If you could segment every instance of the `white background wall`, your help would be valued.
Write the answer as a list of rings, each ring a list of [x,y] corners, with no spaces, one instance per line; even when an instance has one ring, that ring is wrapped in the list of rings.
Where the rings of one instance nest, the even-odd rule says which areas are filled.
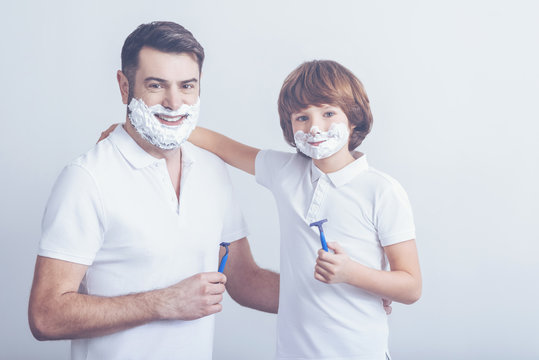
[[[539,313],[535,303],[539,293],[536,280],[539,274],[538,216],[539,212],[539,100],[539,5],[534,1],[219,1],[25,1],[3,3],[0,18],[2,41],[0,61],[0,88],[2,140],[0,144],[0,239],[0,359],[68,359],[68,342],[36,342],[28,330],[26,310],[43,210],[53,182],[66,162],[89,149],[109,124],[123,121],[124,112],[115,78],[124,39],[138,24],[155,20],[173,20],[189,28],[207,50],[203,76],[201,124],[258,147],[287,150],[279,128],[276,101],[282,81],[291,70],[307,59],[334,59],[349,68],[363,81],[371,100],[375,127],[360,149],[368,154],[371,165],[396,177],[407,190],[414,207],[424,284],[423,299],[411,306],[395,305],[390,320],[390,347],[395,359],[539,359]],[[226,298],[224,312],[217,316],[214,359],[271,359],[274,353],[275,316],[244,309]],[[249,241],[258,264],[278,271],[278,238],[276,209],[270,193],[257,185],[252,177],[230,170],[252,233]]]

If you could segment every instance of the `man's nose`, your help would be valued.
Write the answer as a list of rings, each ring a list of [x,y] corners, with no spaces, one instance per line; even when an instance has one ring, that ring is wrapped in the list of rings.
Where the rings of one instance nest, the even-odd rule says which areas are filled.
[[[176,89],[168,89],[162,104],[165,107],[173,111],[178,109],[185,103],[183,94],[179,91]]]

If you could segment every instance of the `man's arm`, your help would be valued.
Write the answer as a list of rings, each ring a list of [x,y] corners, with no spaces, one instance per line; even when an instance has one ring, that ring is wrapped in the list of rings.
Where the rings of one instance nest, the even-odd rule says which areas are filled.
[[[60,260],[37,256],[34,278],[29,303],[29,321],[32,334],[39,340],[73,339],[100,336],[123,330],[157,320],[190,320],[200,318],[221,311],[222,294],[225,289],[226,277],[219,273],[204,273],[195,275],[169,287],[147,292],[114,297],[102,297],[82,294],[78,293],[79,286],[87,270],[87,266]]]
[[[279,274],[259,267],[255,262],[252,255],[249,244],[246,238],[232,242],[229,248],[229,257],[224,271],[227,278],[226,288],[231,297],[239,304],[254,309],[271,313],[277,313],[279,302],[279,284],[280,278]],[[225,250],[221,248],[220,258],[224,255]]]
[[[231,139],[223,135],[205,128],[197,127],[191,134],[188,140],[192,143],[215,154],[228,164],[253,175],[255,174],[255,163],[256,157],[260,149],[248,146]]]

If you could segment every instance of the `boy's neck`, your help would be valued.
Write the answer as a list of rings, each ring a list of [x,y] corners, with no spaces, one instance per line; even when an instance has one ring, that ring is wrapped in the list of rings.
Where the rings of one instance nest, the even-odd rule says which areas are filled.
[[[351,152],[349,152],[346,146],[344,148],[333,155],[329,157],[322,159],[312,159],[316,167],[326,174],[331,173],[338,171],[342,169],[354,161],[355,159]]]

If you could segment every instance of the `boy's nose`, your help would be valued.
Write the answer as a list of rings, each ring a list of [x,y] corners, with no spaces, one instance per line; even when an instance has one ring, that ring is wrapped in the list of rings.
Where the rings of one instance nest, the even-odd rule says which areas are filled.
[[[310,134],[314,136],[314,135],[322,133],[321,132],[321,131],[319,127],[315,125],[313,125],[310,130]]]

